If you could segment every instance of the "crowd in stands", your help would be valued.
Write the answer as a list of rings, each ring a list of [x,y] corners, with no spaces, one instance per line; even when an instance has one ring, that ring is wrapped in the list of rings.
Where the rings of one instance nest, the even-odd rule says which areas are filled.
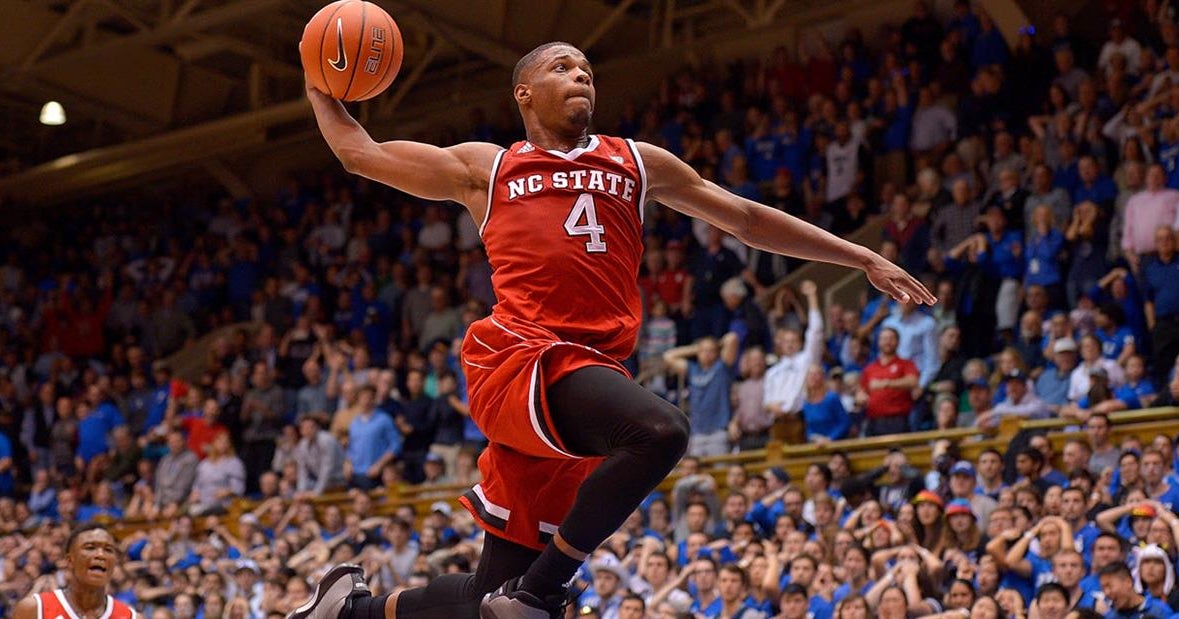
[[[880,216],[885,240],[877,250],[927,281],[940,300],[930,309],[869,294],[854,306],[823,305],[817,284],[778,285],[798,262],[746,248],[712,227],[649,204],[645,265],[638,277],[646,308],[640,344],[627,364],[641,383],[681,406],[691,418],[691,445],[672,493],[654,496],[586,565],[577,613],[587,618],[1020,617],[1171,617],[1179,608],[1175,579],[1179,470],[1172,440],[1111,442],[1109,412],[1179,402],[1179,254],[1179,6],[1170,0],[1103,0],[1098,11],[1024,28],[1011,48],[988,15],[964,0],[937,16],[924,3],[870,44],[858,29],[834,43],[812,34],[761,59],[682,71],[664,82],[656,99],[632,102],[608,132],[667,147],[717,184],[845,236]],[[456,355],[466,326],[494,305],[490,266],[473,221],[454,204],[423,203],[357,178],[329,173],[294,178],[275,199],[74,207],[21,218],[1,232],[0,267],[0,613],[26,593],[58,587],[63,543],[71,525],[95,519],[160,521],[121,542],[127,559],[114,574],[114,594],[154,618],[265,617],[293,609],[328,566],[349,560],[365,565],[374,592],[419,585],[448,570],[469,571],[478,561],[481,534],[468,515],[441,500],[426,514],[378,515],[375,490],[405,484],[473,484],[484,439],[467,415],[465,381]],[[879,469],[855,472],[841,453],[795,482],[777,468],[755,476],[735,466],[722,486],[701,468],[699,457],[764,447],[777,424],[797,443],[963,427],[991,430],[1007,418],[1067,417],[1088,433],[1056,454],[1044,435],[1022,436],[1007,450],[964,460],[946,440],[933,445],[935,467],[921,472],[893,452]],[[216,333],[200,378],[180,380],[167,358]],[[522,137],[516,121],[477,118],[468,138],[507,144]],[[220,516],[243,495],[258,501],[232,528]],[[312,496],[347,491],[348,504],[315,511]],[[1079,20],[1105,27],[1101,41],[1072,33]]]

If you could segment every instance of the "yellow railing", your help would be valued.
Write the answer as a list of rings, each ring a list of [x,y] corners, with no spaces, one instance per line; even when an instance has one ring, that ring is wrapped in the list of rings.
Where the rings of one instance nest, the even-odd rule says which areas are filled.
[[[1083,432],[1068,429],[1076,423],[1061,419],[1030,420],[1008,419],[996,430],[988,433],[972,428],[922,432],[835,441],[821,445],[814,444],[792,445],[775,442],[763,449],[703,459],[702,464],[721,482],[728,465],[739,464],[754,474],[771,467],[782,467],[796,480],[801,479],[810,463],[826,463],[831,454],[840,451],[848,455],[853,471],[862,472],[881,465],[884,456],[893,448],[903,451],[912,465],[922,469],[931,465],[931,447],[936,440],[955,442],[962,457],[973,459],[989,447],[1003,451],[1020,430],[1042,430],[1047,432],[1056,452],[1061,454],[1065,441],[1085,436]],[[462,484],[428,486],[399,486],[369,491],[377,515],[391,515],[401,506],[412,505],[418,515],[425,515],[434,502],[443,501],[457,507],[457,497],[468,488]],[[1175,436],[1179,431],[1179,408],[1167,407],[1118,412],[1111,415],[1111,439],[1116,443],[1127,437],[1135,437],[1145,443],[1160,434]],[[169,525],[169,520],[125,520],[111,523],[113,532],[120,538],[134,532]],[[223,521],[231,531],[235,531],[241,515],[257,507],[257,503],[243,498],[233,503]],[[315,497],[312,502],[318,511],[333,505],[345,506],[352,500],[349,492],[338,492]],[[666,491],[674,484],[675,478],[670,476],[660,487]]]

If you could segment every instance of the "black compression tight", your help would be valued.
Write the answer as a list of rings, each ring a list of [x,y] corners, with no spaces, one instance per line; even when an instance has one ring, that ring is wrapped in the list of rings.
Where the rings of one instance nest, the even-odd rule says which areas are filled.
[[[569,451],[582,456],[605,456],[605,460],[583,483],[572,508],[559,528],[560,536],[575,548],[589,553],[613,533],[677,464],[688,444],[688,422],[683,412],[618,372],[604,367],[589,367],[575,371],[548,388],[547,397],[556,431]],[[523,575],[541,553],[488,534],[476,574],[441,576],[426,587],[402,592],[397,600],[398,616],[407,619],[475,619],[478,615],[478,603],[484,595],[511,578]]]
[[[482,555],[476,572],[472,574],[447,574],[435,578],[425,587],[403,591],[397,598],[397,616],[406,619],[479,619],[479,603],[484,595],[494,590],[511,578],[522,575],[539,555],[540,552],[489,534],[485,538]],[[354,619],[368,619],[358,616]]]

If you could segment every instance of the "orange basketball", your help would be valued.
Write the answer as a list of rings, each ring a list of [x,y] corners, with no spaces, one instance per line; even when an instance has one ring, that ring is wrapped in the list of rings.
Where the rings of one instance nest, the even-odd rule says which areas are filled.
[[[363,0],[339,0],[325,6],[314,15],[305,28],[300,45],[300,52],[303,68],[311,85],[334,98],[346,101],[361,101],[377,96],[389,86],[398,73],[402,62],[404,48],[400,31],[393,19],[377,5]]]

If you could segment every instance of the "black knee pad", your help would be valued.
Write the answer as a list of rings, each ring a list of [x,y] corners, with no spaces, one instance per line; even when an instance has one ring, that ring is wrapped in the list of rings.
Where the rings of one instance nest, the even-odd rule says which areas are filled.
[[[646,427],[647,439],[650,445],[676,462],[680,459],[687,448],[689,439],[690,427],[687,416],[677,408],[669,403],[664,402],[652,407],[648,414],[643,416],[643,421]]]

